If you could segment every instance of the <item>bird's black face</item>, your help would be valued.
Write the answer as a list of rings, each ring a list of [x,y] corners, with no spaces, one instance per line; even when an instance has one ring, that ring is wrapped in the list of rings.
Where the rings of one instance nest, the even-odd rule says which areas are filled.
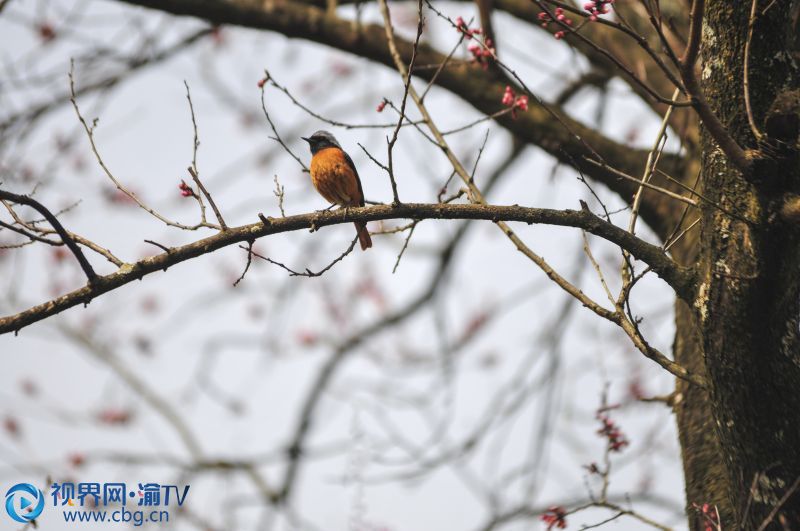
[[[300,137],[304,140],[309,143],[310,148],[312,155],[325,148],[334,147],[340,148],[340,146],[333,135],[326,131],[317,131],[310,137]]]

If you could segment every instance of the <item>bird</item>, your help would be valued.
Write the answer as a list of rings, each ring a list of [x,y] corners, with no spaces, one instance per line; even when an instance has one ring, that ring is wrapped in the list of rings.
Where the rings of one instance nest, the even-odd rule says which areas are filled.
[[[334,136],[327,131],[321,130],[314,133],[309,137],[300,137],[309,144],[312,156],[310,166],[311,181],[316,190],[329,202],[345,208],[365,206],[365,202],[361,182],[353,160],[342,148]],[[356,220],[355,224],[361,249],[365,250],[372,247],[372,241],[365,222]]]

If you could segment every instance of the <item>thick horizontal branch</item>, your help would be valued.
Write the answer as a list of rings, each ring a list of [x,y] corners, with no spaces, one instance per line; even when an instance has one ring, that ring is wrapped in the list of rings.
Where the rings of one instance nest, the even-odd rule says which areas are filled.
[[[234,244],[251,241],[269,235],[306,229],[316,230],[322,227],[356,221],[373,221],[399,218],[420,220],[427,219],[463,219],[516,222],[581,228],[619,246],[650,266],[655,273],[664,280],[685,300],[692,300],[694,276],[690,270],[678,265],[669,258],[660,247],[646,242],[585,210],[564,210],[472,204],[402,204],[396,206],[382,205],[305,214],[281,218],[266,218],[268,223],[261,222],[233,228],[186,245],[169,249],[165,252],[122,267],[115,273],[99,277],[92,283],[53,300],[8,317],[0,318],[0,334],[18,331],[24,327],[80,304],[87,304],[96,297],[158,271],[164,271],[174,265]]]
[[[121,0],[127,3],[147,7],[174,14],[198,17],[216,24],[227,24],[273,31],[295,38],[300,38],[323,44],[392,67],[394,63],[388,47],[384,27],[376,24],[356,24],[352,21],[329,16],[321,8],[292,2],[274,2],[254,3],[247,0]],[[496,121],[521,140],[539,146],[561,162],[575,167],[593,179],[604,184],[628,202],[639,186],[620,179],[616,175],[586,161],[600,153],[608,166],[635,176],[643,173],[647,152],[622,145],[567,115],[557,106],[550,106],[550,112],[539,105],[531,105],[527,111],[499,116]],[[487,115],[492,115],[506,109],[501,101],[508,80],[492,70],[486,71],[475,65],[452,63],[437,74],[436,84],[450,91]],[[640,215],[660,237],[667,238],[681,210],[672,202],[654,194],[647,194]],[[447,56],[427,45],[419,44],[416,65],[441,65]],[[410,62],[413,47],[411,42],[396,37],[397,48],[405,65]],[[660,166],[669,173],[681,174],[675,166],[680,163],[677,158],[664,153]],[[428,81],[436,74],[437,69],[419,67],[412,74]]]

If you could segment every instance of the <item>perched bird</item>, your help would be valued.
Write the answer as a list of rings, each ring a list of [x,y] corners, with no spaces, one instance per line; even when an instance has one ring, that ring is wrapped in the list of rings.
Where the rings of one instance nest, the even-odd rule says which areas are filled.
[[[359,176],[351,157],[341,147],[333,135],[327,131],[321,130],[308,137],[300,137],[309,143],[312,156],[310,167],[310,172],[312,183],[318,192],[328,201],[346,208],[364,206],[364,196]],[[365,222],[355,222],[357,232],[361,248],[365,250],[373,245]]]

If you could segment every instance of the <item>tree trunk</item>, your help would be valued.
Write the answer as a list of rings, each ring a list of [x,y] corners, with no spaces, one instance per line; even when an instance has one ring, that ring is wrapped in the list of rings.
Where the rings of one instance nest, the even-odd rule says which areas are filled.
[[[749,2],[708,1],[703,37],[702,86],[710,105],[742,148],[759,151],[751,171],[744,174],[729,162],[708,134],[703,134],[702,177],[704,193],[715,205],[703,201],[699,254],[698,298],[692,309],[678,304],[675,357],[691,371],[703,363],[710,382],[710,405],[704,392],[678,385],[684,401],[676,406],[683,453],[688,502],[718,505],[724,529],[756,529],[768,522],[766,529],[800,529],[800,338],[797,331],[800,314],[800,241],[796,224],[780,214],[787,194],[800,191],[800,175],[791,116],[798,108],[783,109],[787,117],[777,125],[764,125],[768,116],[775,117],[775,101],[797,89],[798,71],[791,54],[792,25],[789,0],[759,3],[750,50],[749,79],[754,122],[765,135],[759,144],[748,122],[744,94],[744,52],[747,39],[750,7]],[[690,519],[691,528],[702,528],[700,519]],[[794,137],[783,144],[774,140],[781,135]]]

